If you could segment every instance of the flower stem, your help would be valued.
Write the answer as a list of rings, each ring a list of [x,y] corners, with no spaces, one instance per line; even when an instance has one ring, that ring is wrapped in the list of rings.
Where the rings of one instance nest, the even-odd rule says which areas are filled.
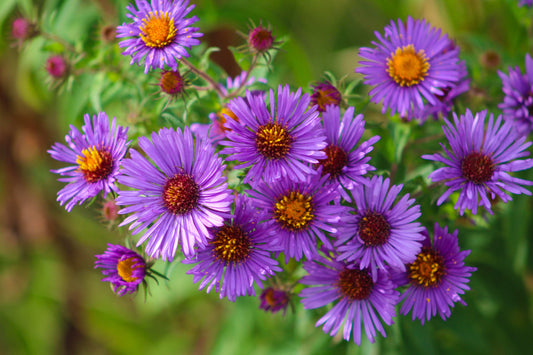
[[[196,74],[206,81],[217,93],[220,97],[224,97],[224,95],[221,89],[217,83],[206,73],[202,71],[197,68],[191,63],[184,58],[182,57],[179,61],[188,67]]]

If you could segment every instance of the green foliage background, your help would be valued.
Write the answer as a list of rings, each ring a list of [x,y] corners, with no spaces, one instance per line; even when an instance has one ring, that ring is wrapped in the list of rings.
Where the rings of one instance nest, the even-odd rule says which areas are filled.
[[[0,140],[2,159],[0,174],[0,353],[13,354],[346,354],[525,354],[533,347],[533,317],[532,197],[517,195],[512,203],[496,207],[494,216],[458,217],[450,203],[437,210],[426,178],[433,166],[420,164],[419,154],[438,151],[437,140],[422,140],[428,131],[380,114],[380,107],[358,102],[373,133],[383,136],[372,154],[372,162],[384,169],[394,168],[394,183],[403,183],[417,194],[426,219],[449,225],[450,230],[459,229],[460,247],[473,250],[466,263],[477,267],[464,298],[469,306],[456,305],[448,321],[435,318],[423,326],[407,317],[397,317],[386,338],[378,337],[375,345],[364,341],[361,347],[327,335],[313,326],[324,310],[306,311],[299,305],[285,316],[259,311],[257,298],[243,297],[233,303],[196,289],[185,265],[174,263],[169,284],[151,285],[151,297],[116,297],[101,280],[101,272],[93,270],[94,254],[102,253],[107,243],[121,243],[122,237],[104,224],[95,209],[77,207],[69,214],[54,201],[61,186],[49,169],[58,167],[45,152],[56,141],[62,141],[69,124],[81,125],[83,114],[102,110],[134,128],[130,132],[139,136],[165,124],[180,125],[196,120],[206,121],[211,108],[191,107],[185,114],[179,103],[167,110],[168,116],[152,116],[166,105],[152,85],[158,79],[152,74],[142,75],[142,68],[124,65],[130,58],[121,57],[117,44],[103,44],[99,33],[103,25],[117,25],[125,21],[127,0],[4,0],[0,2],[0,81],[1,85]],[[272,24],[276,36],[288,39],[275,57],[269,84],[287,83],[307,88],[328,70],[338,77],[346,75],[353,81],[359,46],[370,46],[374,31],[381,31],[392,18],[423,17],[457,41],[473,82],[457,107],[460,114],[468,106],[474,111],[487,108],[498,115],[497,105],[503,98],[497,70],[507,71],[508,65],[524,67],[524,54],[532,51],[531,21],[533,10],[518,7],[515,0],[363,0],[359,1],[207,0],[195,1],[201,32],[212,33],[226,29],[246,31],[249,19]],[[117,72],[94,70],[76,76],[69,90],[51,90],[43,64],[51,53],[64,52],[65,48],[56,41],[35,39],[17,51],[10,36],[10,23],[19,15],[42,21],[44,30],[61,36],[78,49],[90,47],[90,55],[81,59],[80,67],[97,68],[98,62],[121,69]],[[485,63],[483,57],[496,52],[500,60],[493,67]],[[431,122],[434,135],[440,132],[440,124]],[[208,66],[210,73],[221,74],[221,68]],[[532,171],[519,176],[533,180]]]

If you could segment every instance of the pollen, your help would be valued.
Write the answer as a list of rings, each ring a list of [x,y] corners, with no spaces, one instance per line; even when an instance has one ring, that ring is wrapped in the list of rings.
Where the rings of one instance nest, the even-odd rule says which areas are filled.
[[[359,235],[363,241],[366,246],[379,246],[384,244],[388,241],[390,234],[390,225],[386,219],[382,214],[375,212],[367,212],[360,220],[358,225],[359,229]]]
[[[290,230],[295,231],[304,229],[315,219],[314,208],[312,202],[312,197],[308,195],[293,191],[292,191],[280,198],[275,205],[274,212],[274,217],[281,225]]]
[[[387,59],[387,71],[389,75],[395,82],[401,86],[405,86],[409,87],[418,84],[424,80],[430,67],[427,57],[423,49],[416,52],[413,45],[409,45],[401,48],[397,48],[390,58]]]
[[[82,155],[77,156],[76,162],[79,166],[79,169],[82,173],[86,182],[93,183],[102,180],[109,176],[113,169],[113,160],[111,154],[107,150],[94,146],[82,150]]]
[[[341,148],[337,146],[329,144],[324,150],[326,154],[327,158],[319,161],[319,165],[323,166],[322,174],[330,174],[330,178],[335,178],[342,174],[342,170],[346,165],[348,161],[348,156],[345,151]]]
[[[494,174],[495,168],[493,161],[490,157],[479,152],[472,152],[463,159],[461,163],[461,168],[462,174],[465,179],[474,183],[480,185],[490,180]]]
[[[199,197],[199,190],[198,186],[192,177],[186,174],[176,174],[166,182],[162,196],[163,202],[167,209],[172,213],[182,215],[187,213],[197,206],[197,204]]]
[[[258,152],[268,159],[277,159],[284,158],[289,152],[291,148],[293,140],[287,129],[276,123],[269,123],[259,127],[257,131],[255,141]]]
[[[361,300],[368,299],[372,291],[374,284],[369,274],[366,270],[350,269],[345,269],[339,273],[336,285],[342,295],[350,300]]]
[[[226,225],[220,228],[219,228],[210,244],[212,244],[214,248],[213,250],[215,258],[227,262],[239,263],[245,261],[248,257],[252,248],[252,244],[248,235],[238,226]]]
[[[139,259],[132,257],[119,261],[117,265],[117,270],[120,277],[126,282],[132,282],[138,279],[136,277],[132,277],[133,270],[145,267],[141,262],[140,264]]]
[[[175,27],[174,21],[171,17],[169,12],[155,11],[153,12],[149,12],[149,16],[142,20],[143,24],[139,28],[141,31],[140,35],[146,46],[153,48],[163,48],[170,44],[174,39],[176,37],[177,31]]]
[[[423,247],[421,252],[417,256],[416,260],[408,266],[408,275],[409,279],[412,284],[427,287],[433,287],[438,285],[446,274],[446,267],[444,263],[444,258],[435,250],[429,247]]]

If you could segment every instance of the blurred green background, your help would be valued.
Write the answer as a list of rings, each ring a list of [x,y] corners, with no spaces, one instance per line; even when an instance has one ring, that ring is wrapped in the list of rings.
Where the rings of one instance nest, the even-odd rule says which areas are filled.
[[[305,311],[298,304],[294,313],[272,315],[258,309],[259,299],[244,296],[234,303],[218,299],[218,294],[199,292],[186,271],[189,267],[176,263],[169,282],[158,287],[151,282],[151,294],[146,301],[141,292],[135,297],[116,297],[101,279],[100,271],[93,270],[94,255],[103,252],[108,242],[121,244],[123,237],[103,223],[97,208],[76,208],[69,214],[55,202],[56,193],[62,186],[48,170],[59,166],[45,152],[56,141],[62,142],[70,123],[80,125],[84,113],[94,113],[100,109],[127,122],[135,120],[138,107],[125,104],[108,90],[106,79],[92,73],[82,75],[73,82],[71,91],[50,89],[44,66],[46,58],[59,48],[49,41],[34,39],[21,50],[15,48],[10,34],[12,19],[22,16],[41,21],[44,29],[62,37],[79,48],[89,45],[102,53],[118,51],[117,44],[101,41],[101,30],[106,25],[115,26],[125,21],[127,0],[1,0],[0,5],[0,128],[0,354],[414,354],[526,354],[533,346],[533,249],[531,245],[533,198],[518,195],[511,204],[496,208],[496,216],[476,219],[476,226],[465,218],[449,218],[456,213],[448,206],[442,210],[442,218],[451,221],[450,230],[460,228],[460,247],[473,250],[466,263],[478,268],[470,283],[472,290],[465,295],[468,307],[457,305],[446,323],[437,317],[423,326],[407,317],[396,317],[396,324],[387,328],[388,338],[378,337],[375,345],[363,340],[362,347],[327,335],[313,325],[325,310]],[[243,44],[236,31],[246,32],[249,20],[272,24],[276,36],[289,38],[274,59],[271,83],[286,83],[307,88],[327,71],[353,79],[358,47],[367,46],[391,19],[413,17],[427,19],[457,41],[473,81],[461,104],[475,110],[488,109],[498,114],[497,105],[503,98],[497,70],[507,71],[508,65],[524,67],[524,54],[531,51],[531,21],[533,10],[518,7],[515,0],[370,0],[352,1],[214,0],[193,2],[205,43],[221,47]],[[238,67],[223,53],[218,59],[230,76],[238,73]],[[364,115],[370,120],[387,120],[378,106],[370,105]],[[380,144],[388,144],[383,138],[372,155],[379,155]],[[520,175],[533,180],[532,172]],[[434,141],[431,149],[439,149]]]

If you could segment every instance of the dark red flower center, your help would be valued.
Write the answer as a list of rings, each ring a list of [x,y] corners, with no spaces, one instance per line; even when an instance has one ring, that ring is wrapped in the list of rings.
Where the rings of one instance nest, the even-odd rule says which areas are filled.
[[[164,71],[161,75],[160,83],[160,87],[163,92],[170,95],[177,95],[183,92],[185,86],[185,82],[183,78],[178,71]]]
[[[334,178],[342,174],[342,170],[346,165],[348,161],[348,156],[346,152],[341,148],[337,146],[329,144],[324,150],[328,158],[319,161],[318,165],[322,165],[323,169],[321,174],[330,174],[330,178]]]
[[[166,182],[163,193],[163,200],[166,207],[169,211],[175,214],[184,214],[190,211],[197,206],[197,204],[199,197],[199,190],[198,186],[191,176],[184,174],[176,174]]]
[[[437,251],[430,247],[423,247],[421,252],[417,256],[416,260],[411,264],[408,265],[408,276],[409,280],[412,284],[427,287],[438,285],[446,274],[446,268],[444,259]]]
[[[372,291],[374,285],[372,279],[369,274],[366,270],[349,269],[345,269],[339,273],[337,282],[337,286],[341,294],[351,300],[362,300],[367,299],[370,295]]]
[[[359,235],[363,241],[366,246],[378,246],[382,245],[388,241],[390,234],[390,225],[382,214],[375,212],[367,212],[360,220],[358,225],[359,227]]]
[[[226,262],[232,262],[237,263],[242,262],[247,259],[252,248],[252,244],[247,234],[238,226],[225,225],[219,228],[214,237],[210,242],[213,246],[216,259],[220,259]]]
[[[488,181],[492,178],[495,168],[493,161],[490,157],[479,152],[474,152],[469,154],[462,160],[461,165],[461,169],[463,177],[468,180],[476,184],[482,184]]]
[[[292,145],[293,139],[286,128],[283,127],[277,123],[269,123],[259,127],[256,136],[255,141],[258,152],[268,159],[277,159],[284,158],[288,153]]]
[[[96,146],[92,146],[82,150],[82,155],[77,156],[76,162],[79,166],[79,169],[82,173],[85,180],[89,183],[93,183],[107,178],[113,169],[113,160],[110,152],[102,148],[96,148]]]

